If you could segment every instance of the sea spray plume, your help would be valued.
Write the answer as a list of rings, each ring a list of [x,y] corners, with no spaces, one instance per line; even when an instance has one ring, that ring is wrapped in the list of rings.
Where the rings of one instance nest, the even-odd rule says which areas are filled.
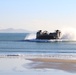
[[[76,41],[76,29],[74,28],[63,28],[61,32],[62,32],[62,36],[61,39],[68,41]]]
[[[25,37],[25,41],[26,40],[36,39],[36,34],[35,33],[31,33],[29,34]]]
[[[67,27],[60,30],[61,31],[61,35],[60,39],[56,40],[55,38],[54,41],[76,41],[76,29],[75,28],[71,28]],[[36,33],[32,33],[28,34],[25,38],[25,40],[33,40],[34,39],[35,41],[36,37]],[[51,40],[50,39],[50,41],[51,41]]]

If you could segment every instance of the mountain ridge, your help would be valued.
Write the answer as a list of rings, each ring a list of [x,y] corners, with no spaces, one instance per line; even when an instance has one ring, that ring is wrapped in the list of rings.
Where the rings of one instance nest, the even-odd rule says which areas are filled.
[[[23,29],[16,29],[12,28],[9,28],[5,29],[0,29],[0,33],[30,33],[31,31]]]

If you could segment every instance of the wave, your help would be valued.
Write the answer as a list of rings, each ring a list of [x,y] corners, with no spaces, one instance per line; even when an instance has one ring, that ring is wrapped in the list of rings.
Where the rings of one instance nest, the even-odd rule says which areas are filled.
[[[13,58],[49,58],[62,59],[76,59],[76,54],[0,54],[0,58],[6,58],[8,57]]]
[[[62,29],[61,30],[61,34],[62,32],[60,39],[48,40],[39,40],[37,39],[36,41],[36,34],[34,33],[35,34],[30,34],[25,37],[25,40],[34,41],[40,42],[38,41],[43,42],[47,42],[60,41],[76,41],[76,29],[72,28],[66,28],[68,29],[64,28]]]

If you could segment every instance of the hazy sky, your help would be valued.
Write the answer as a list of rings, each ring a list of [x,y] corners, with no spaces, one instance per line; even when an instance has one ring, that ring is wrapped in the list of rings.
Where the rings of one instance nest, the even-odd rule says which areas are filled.
[[[44,30],[50,30],[59,29],[63,27],[65,27],[65,28],[70,26],[71,27],[72,27],[76,28],[76,0],[0,0],[0,29],[13,28],[18,29],[18,28],[22,29],[33,30],[43,29]]]

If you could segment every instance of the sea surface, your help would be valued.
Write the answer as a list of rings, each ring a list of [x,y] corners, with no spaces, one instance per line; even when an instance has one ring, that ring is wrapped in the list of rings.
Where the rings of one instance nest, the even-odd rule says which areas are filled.
[[[76,41],[69,41],[71,40],[64,41],[63,39],[57,40],[53,40],[47,41],[49,40],[42,40],[44,41],[40,40],[41,41],[34,39],[36,38],[36,34],[34,33],[35,34],[29,33],[0,33],[0,59],[1,60],[0,63],[1,68],[0,69],[0,74],[3,75],[26,75],[24,74],[31,75],[36,75],[38,74],[43,75],[47,75],[45,74],[50,75],[50,74],[57,75],[71,75],[76,74],[76,73],[73,73],[65,72],[61,70],[51,69],[51,71],[49,70],[47,71],[46,69],[42,70],[34,70],[30,69],[30,73],[29,74],[29,70],[26,70],[25,72],[24,68],[20,67],[21,64],[24,64],[24,61],[26,64],[25,59],[21,60],[23,59],[14,58],[16,59],[11,58],[11,59],[5,57],[1,57],[2,56],[14,56],[21,55],[25,56],[23,55],[31,56],[36,57],[34,56],[43,57],[49,57],[54,55],[56,58],[67,59],[76,59]],[[13,70],[16,69],[15,70],[15,72],[13,71],[12,72],[10,71],[11,67]],[[13,62],[13,66],[12,67],[12,64]],[[54,72],[55,70],[56,72],[56,73]],[[66,36],[65,37],[66,39]],[[11,64],[8,64],[9,63]],[[6,68],[7,67],[9,68]],[[15,67],[13,68],[12,68],[13,67]]]
[[[56,40],[52,41],[45,41],[47,40],[43,41],[35,41],[37,40],[34,41],[32,40],[31,35],[29,37],[30,37],[30,41],[25,39],[27,38],[28,40],[28,37],[27,37],[29,34],[30,33],[0,33],[0,54],[10,54],[8,53],[12,54],[16,53],[15,54],[17,53],[22,54],[28,54],[26,53],[31,54],[76,54],[76,41],[54,41]]]

